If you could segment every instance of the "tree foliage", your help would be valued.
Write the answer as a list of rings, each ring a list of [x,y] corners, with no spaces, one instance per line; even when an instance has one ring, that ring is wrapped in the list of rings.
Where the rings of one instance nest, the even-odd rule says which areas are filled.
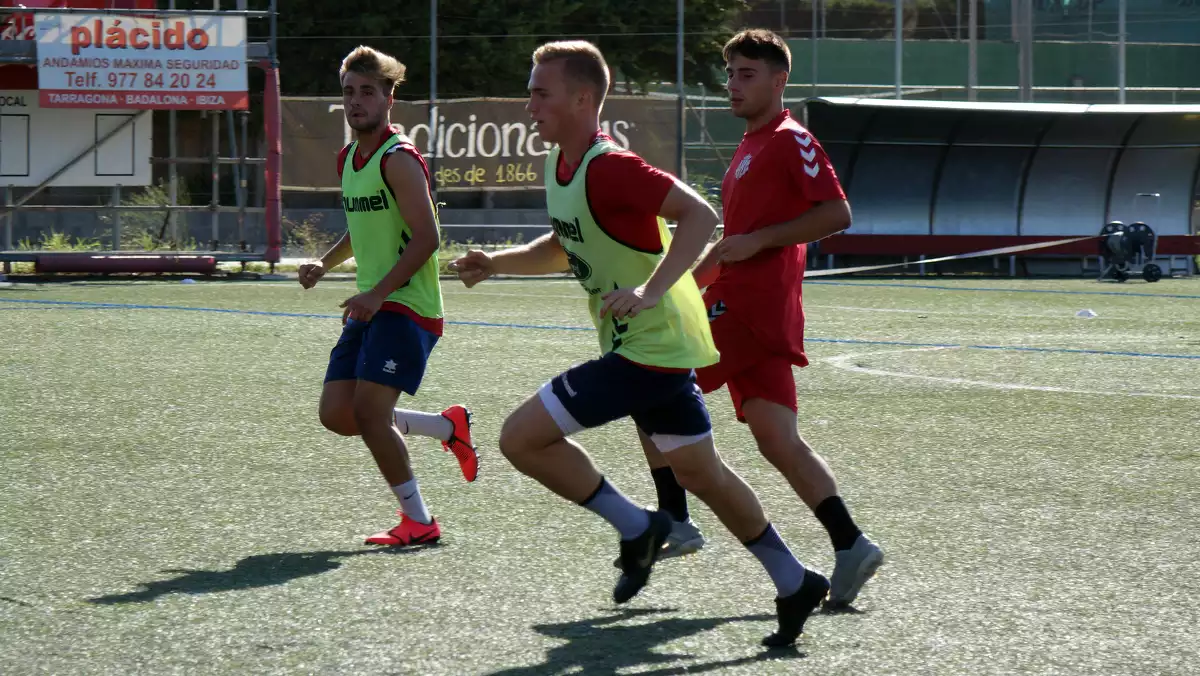
[[[634,2],[627,0],[455,0],[438,4],[438,98],[481,96],[524,96],[532,51],[544,41],[569,38],[590,39],[603,50],[617,81],[626,80],[637,90],[654,81],[674,81],[676,76],[676,9],[674,1]],[[427,99],[430,89],[429,66],[429,1],[417,0],[401,3],[376,3],[365,11],[350,13],[342,3],[325,0],[292,0],[282,3],[278,20],[281,85],[285,94],[335,95],[339,90],[336,72],[342,57],[360,43],[397,55],[408,67],[408,81],[396,92],[399,99]],[[685,0],[685,79],[691,84],[720,85],[721,45],[733,33],[735,21],[745,6],[744,0]],[[262,39],[261,21],[251,33]]]

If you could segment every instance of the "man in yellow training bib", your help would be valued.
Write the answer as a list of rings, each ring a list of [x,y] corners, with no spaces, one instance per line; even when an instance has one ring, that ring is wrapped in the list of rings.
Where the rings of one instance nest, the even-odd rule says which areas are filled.
[[[610,81],[609,69],[599,50],[587,41],[547,43],[534,52],[528,109],[544,141],[559,144],[548,156],[544,173],[552,232],[525,246],[489,254],[473,250],[452,265],[468,288],[495,274],[545,274],[571,270],[589,295],[588,307],[599,337],[602,356],[556,376],[508,417],[500,436],[500,450],[518,470],[607,520],[620,534],[620,575],[612,595],[618,604],[630,600],[644,587],[672,529],[673,519],[665,512],[641,509],[605,479],[570,435],[628,417],[666,456],[680,483],[706,504],[763,565],[777,587],[778,631],[764,639],[766,646],[788,646],[801,634],[806,618],[826,595],[830,583],[820,574],[805,568],[791,553],[765,515],[755,492],[716,454],[708,412],[696,382],[695,369],[718,362],[703,301],[689,269],[702,252],[718,221],[715,212],[700,196],[674,178],[645,164],[600,132],[599,115]],[[596,178],[617,173],[635,184],[633,190],[617,190]],[[663,219],[678,222],[674,242]]]
[[[344,436],[361,436],[400,504],[401,524],[366,538],[369,544],[401,546],[437,542],[442,532],[422,500],[409,460],[404,433],[436,438],[457,458],[467,482],[476,480],[479,459],[472,445],[469,410],[455,405],[439,415],[395,408],[400,392],[415,396],[424,374],[428,357],[443,331],[443,310],[438,271],[439,233],[427,166],[417,148],[389,124],[394,87],[404,80],[405,66],[393,57],[360,45],[345,58],[340,69],[345,117],[356,139],[343,149],[337,161],[348,231],[318,262],[300,266],[299,282],[307,289],[315,285],[329,269],[355,257],[358,294],[342,303],[344,330],[331,353],[319,406],[320,420],[327,429]]]

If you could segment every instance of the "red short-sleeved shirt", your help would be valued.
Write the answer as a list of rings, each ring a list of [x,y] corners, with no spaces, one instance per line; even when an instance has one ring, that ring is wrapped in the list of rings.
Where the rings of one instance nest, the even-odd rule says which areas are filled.
[[[819,202],[846,199],[832,165],[818,141],[785,110],[780,115],[759,129],[744,135],[722,182],[724,237],[743,234],[797,218]],[[747,260],[722,266],[716,280],[705,292],[706,303],[710,308],[719,300],[724,302],[726,312],[748,326],[762,346],[771,352],[789,357],[794,365],[807,366],[803,342],[804,319],[801,284],[805,270],[806,244],[766,249]]]
[[[593,159],[588,166],[586,181],[588,199],[598,224],[610,237],[634,249],[654,251],[661,250],[661,239],[657,221],[658,214],[667,195],[675,183],[673,176],[650,165],[632,151],[605,153]],[[569,182],[578,168],[578,164],[568,165],[561,154],[555,171],[559,183]],[[592,144],[600,140],[613,140],[598,130],[592,138]]]

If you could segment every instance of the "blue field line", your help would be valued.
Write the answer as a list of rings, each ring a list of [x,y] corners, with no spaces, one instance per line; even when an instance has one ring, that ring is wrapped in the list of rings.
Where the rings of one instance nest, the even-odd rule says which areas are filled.
[[[1067,348],[1051,348],[993,345],[974,345],[943,343],[920,343],[916,342],[806,337],[807,342],[819,343],[882,346],[973,349],[985,350],[1054,353],[1170,359],[1200,360],[1200,355],[1189,355]],[[163,305],[131,304],[35,299],[14,299],[0,298],[0,303],[69,306],[68,307],[103,309],[145,309],[295,318],[341,319],[341,314],[300,313]],[[581,326],[524,324],[459,320],[455,321],[447,320],[446,324],[455,325],[532,330],[570,331],[592,332],[595,328]]]
[[[79,307],[105,309],[141,309],[183,311],[282,317],[305,318],[331,318],[340,319],[342,315],[336,315],[309,313],[295,313],[231,309],[160,305],[113,303],[34,299],[6,299],[0,298],[0,302],[22,304],[73,306]]]
[[[913,284],[894,282],[843,282],[810,280],[805,280],[804,285],[820,285],[903,288],[978,292],[1035,293],[1048,294],[1081,295],[1118,296],[1181,299],[1200,299],[1200,295],[1176,294],[1159,294],[1132,292],[1102,291],[1082,291],[980,287],[964,287],[928,284]]]
[[[452,320],[445,320],[446,324],[456,325],[488,327],[522,329],[545,330],[578,331],[591,332],[595,331],[594,327],[559,325],[533,325],[506,323],[500,323],[476,321]]]
[[[114,309],[163,310],[231,314],[278,317],[303,318],[342,319],[342,314],[299,313],[274,311],[262,311],[235,309],[143,304],[132,304],[38,299],[14,299],[0,298],[2,303],[66,306],[82,309]],[[574,331],[594,331],[593,327],[577,326],[541,325],[471,321],[460,321],[446,320],[445,324],[520,329]]]

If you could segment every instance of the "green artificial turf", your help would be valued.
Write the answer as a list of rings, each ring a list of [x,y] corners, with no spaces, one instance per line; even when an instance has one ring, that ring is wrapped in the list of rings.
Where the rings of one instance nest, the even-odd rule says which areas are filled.
[[[130,282],[25,284],[0,292],[0,673],[95,673],[628,674],[1190,673],[1199,664],[1200,584],[1193,575],[1200,546],[1200,281],[1106,284],[1080,280],[908,279],[809,283],[805,291],[811,366],[797,371],[801,433],[828,459],[858,523],[884,547],[889,560],[850,613],[814,616],[795,652],[765,653],[757,641],[773,629],[773,587],[756,562],[694,497],[691,510],[710,541],[699,555],[661,563],[644,593],[623,608],[611,605],[616,533],[588,511],[560,500],[513,470],[495,448],[504,417],[551,376],[598,353],[578,284],[562,281],[496,281],[469,291],[444,281],[448,324],[418,396],[400,405],[432,412],[460,402],[472,407],[482,466],[479,482],[468,484],[437,442],[413,437],[410,448],[424,497],[445,531],[440,545],[412,551],[384,551],[362,545],[363,536],[396,524],[394,500],[359,440],[338,437],[320,427],[315,412],[327,355],[340,331],[338,303],[354,293],[351,283],[330,280],[305,293],[293,282]],[[832,547],[818,523],[759,454],[722,391],[708,397],[721,454],[755,489],[796,555],[828,574]],[[655,494],[630,422],[622,422],[578,436],[613,482],[640,503],[653,504]]]

